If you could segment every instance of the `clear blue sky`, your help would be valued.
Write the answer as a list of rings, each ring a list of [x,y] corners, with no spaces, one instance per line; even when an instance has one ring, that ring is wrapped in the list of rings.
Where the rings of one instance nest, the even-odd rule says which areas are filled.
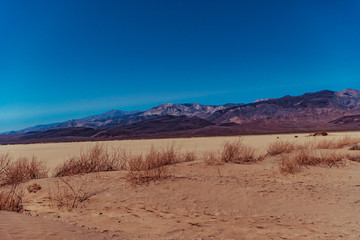
[[[36,0],[1,0],[0,5],[0,90],[0,131],[14,130],[38,124],[62,121],[100,113],[111,109],[134,110],[143,110],[165,102],[196,102],[204,104],[221,104],[229,102],[251,102],[259,98],[280,97],[288,94],[294,95],[326,89],[337,90],[348,88],[360,89],[360,0],[335,1],[327,0],[270,0],[205,1],[187,0],[116,0],[83,0],[40,1]]]

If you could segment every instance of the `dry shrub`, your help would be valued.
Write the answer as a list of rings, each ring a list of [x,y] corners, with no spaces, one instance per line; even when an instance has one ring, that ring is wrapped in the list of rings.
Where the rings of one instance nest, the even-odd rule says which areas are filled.
[[[161,150],[157,152],[154,156],[157,154],[158,160],[159,161],[161,165],[170,165],[178,163],[182,161],[181,156],[179,153],[179,150],[174,142],[172,142],[172,143],[164,145],[161,149]],[[153,151],[154,154],[156,152],[152,145],[150,152]]]
[[[196,155],[195,151],[193,151],[181,152],[181,150],[180,146],[177,146],[175,142],[172,142],[161,147],[159,151],[158,150],[159,156],[159,161],[161,161],[163,166],[164,165],[170,165],[178,163],[185,162],[195,161],[196,159]]]
[[[113,171],[120,170],[125,168],[126,162],[129,156],[127,152],[121,149],[117,150],[113,149],[113,151],[109,152],[107,147],[102,144],[96,143],[95,145],[84,152],[81,152],[79,156],[70,157],[68,160],[56,167],[54,176],[57,177],[69,176],[74,175],[86,173],[96,172]]]
[[[67,179],[60,177],[56,184],[56,188],[49,192],[50,206],[54,205],[58,208],[70,208],[68,209],[77,208],[78,204],[87,200],[92,196],[93,196],[97,193],[92,190],[90,185],[86,184],[87,180],[80,176],[75,177],[77,178]]]
[[[181,162],[188,162],[195,161],[197,158],[197,156],[195,152],[193,151],[188,151],[186,152],[181,154]]]
[[[47,177],[48,173],[48,169],[46,167],[44,162],[38,160],[34,157],[31,158],[31,160],[25,157],[18,158],[17,160],[13,161],[12,158],[7,155],[0,156],[0,162],[1,167],[0,174],[0,185],[16,184],[33,179],[37,179]]]
[[[358,162],[360,162],[360,154],[358,153],[354,154],[350,154],[346,155],[346,158],[351,161]]]
[[[351,150],[360,150],[360,145],[358,144],[356,144],[352,146],[348,149]]]
[[[346,136],[339,139],[327,140],[322,140],[317,143],[316,148],[321,149],[339,149],[359,143],[360,143],[360,139],[358,138],[354,138],[347,136]]]
[[[279,164],[280,171],[284,173],[289,173],[294,174],[301,171],[301,166],[298,161],[298,159],[295,153],[290,153],[292,154],[286,154],[281,156]]]
[[[269,155],[275,155],[285,153],[289,153],[295,150],[305,148],[305,146],[301,145],[288,141],[276,141],[276,142],[269,144],[268,148],[267,146],[267,151]]]
[[[280,159],[279,164],[280,170],[284,173],[291,173],[293,174],[300,171],[303,166],[324,166],[328,167],[339,166],[344,165],[345,161],[345,156],[334,151],[328,152],[322,152],[306,149],[304,150],[298,150],[289,154],[282,155]]]
[[[238,139],[238,140],[231,142],[229,141],[224,143],[223,149],[221,155],[221,161],[225,162],[240,163],[249,163],[254,162],[259,160],[259,157],[255,156],[255,149],[252,148],[243,144],[242,139]]]
[[[9,154],[4,154],[0,155],[0,184],[2,179],[5,175],[8,170],[9,166],[11,163],[12,159]]]
[[[221,159],[221,154],[217,152],[205,152],[203,155],[203,159],[206,164],[209,165],[220,165],[224,163]]]
[[[150,181],[162,179],[170,175],[167,166],[183,162],[196,161],[196,155],[194,151],[192,152],[188,151],[183,153],[180,151],[180,147],[176,146],[175,142],[163,146],[158,151],[152,146],[150,150],[147,154],[133,157],[130,157],[127,163],[127,179],[131,182],[136,184],[149,183]]]
[[[0,192],[0,210],[11,211],[17,212],[21,212],[23,208],[22,199],[24,194],[23,191],[18,189],[18,185],[14,184],[8,188],[3,188]]]
[[[131,182],[136,184],[149,183],[150,181],[157,180],[164,178],[168,176],[168,169],[165,167],[170,164],[173,164],[176,160],[172,160],[171,157],[174,157],[174,159],[178,159],[178,156],[173,154],[172,150],[167,149],[166,151],[162,152],[158,151],[152,146],[151,149],[145,156],[141,155],[136,157],[132,157],[128,164],[128,168],[127,179]]]

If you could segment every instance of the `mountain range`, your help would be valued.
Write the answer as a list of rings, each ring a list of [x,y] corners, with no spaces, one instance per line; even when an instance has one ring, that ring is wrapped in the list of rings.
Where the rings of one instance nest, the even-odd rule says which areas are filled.
[[[300,132],[326,130],[330,131],[345,130],[360,130],[360,92],[351,88],[338,92],[326,90],[313,93],[308,93],[298,96],[285,96],[281,98],[263,99],[247,104],[240,103],[238,104],[230,103],[222,105],[203,105],[196,103],[177,104],[169,103],[160,105],[145,111],[126,111],[114,110],[101,114],[59,123],[35,126],[18,131],[7,132],[0,135],[0,143],[24,143],[62,141],[102,140],[144,138],[179,137],[228,135],[294,132]]]

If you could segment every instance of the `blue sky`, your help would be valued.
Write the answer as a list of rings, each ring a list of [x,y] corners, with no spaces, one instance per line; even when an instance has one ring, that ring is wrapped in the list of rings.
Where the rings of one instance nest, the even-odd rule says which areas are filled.
[[[289,0],[206,1],[187,0],[175,1],[164,0],[94,1],[90,0],[34,1],[1,0],[0,5],[0,90],[0,131],[14,130],[38,124],[62,121],[100,113],[113,109],[132,110],[142,110],[167,102],[181,103],[186,102],[196,102],[204,104],[245,103],[261,98],[278,97],[294,95],[326,89],[337,90],[348,88],[360,89],[360,16],[360,0],[337,1]]]

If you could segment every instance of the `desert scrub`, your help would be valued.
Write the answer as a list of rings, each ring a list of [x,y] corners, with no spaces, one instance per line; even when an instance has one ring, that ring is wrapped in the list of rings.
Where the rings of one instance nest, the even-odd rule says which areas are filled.
[[[48,170],[44,162],[37,160],[34,156],[30,159],[26,157],[21,157],[15,160],[13,160],[8,154],[0,156],[0,185],[5,185],[16,184],[33,179],[44,178],[48,176]]]
[[[281,172],[294,174],[295,173],[300,172],[302,167],[313,166],[323,166],[328,167],[339,166],[343,166],[345,163],[346,156],[335,151],[326,151],[326,152],[307,149],[305,150],[298,150],[289,154],[285,154],[281,156],[279,163],[279,167]]]
[[[269,145],[267,148],[268,155],[276,155],[284,153],[289,153],[295,150],[302,149],[306,147],[305,145],[296,144],[296,143],[288,141],[283,141],[279,140],[270,144]]]
[[[220,165],[224,164],[224,163],[221,158],[221,154],[218,152],[212,152],[211,151],[203,153],[203,161],[208,165]]]
[[[23,190],[22,190],[18,188],[18,184],[14,184],[10,186],[2,187],[0,190],[0,210],[8,211],[21,212],[23,209],[23,204],[22,199],[24,194]]]
[[[67,178],[61,177],[57,178],[55,184],[56,184],[55,188],[49,189],[50,207],[57,207],[58,209],[65,208],[70,209],[77,208],[79,204],[89,199],[97,193],[96,191],[92,189],[92,186],[88,179],[83,176],[73,176],[75,177]]]
[[[334,139],[330,140],[326,139],[320,141],[316,144],[315,148],[320,149],[339,149],[356,144],[360,143],[360,139],[358,138],[354,138],[347,136],[346,136],[339,139]]]
[[[256,157],[255,151],[252,147],[244,145],[242,139],[239,139],[235,141],[229,141],[224,143],[223,149],[221,153],[221,160],[222,162],[241,163],[250,163],[255,162],[261,159],[261,157],[257,156]]]
[[[106,146],[102,144],[96,143],[95,145],[80,153],[80,155],[71,157],[66,161],[55,168],[55,172],[54,176],[57,177],[69,176],[94,172],[98,172],[113,171],[121,170],[125,169],[129,155],[124,149],[114,149],[110,152]]]
[[[131,182],[137,184],[148,183],[155,180],[159,180],[169,176],[169,172],[167,166],[176,162],[179,156],[172,151],[171,148],[166,150],[160,151],[157,150],[152,146],[150,150],[147,154],[132,157],[130,161],[128,161],[128,168],[127,179]]]
[[[356,145],[352,145],[349,149],[350,150],[360,150],[360,145],[358,144],[354,144]]]

